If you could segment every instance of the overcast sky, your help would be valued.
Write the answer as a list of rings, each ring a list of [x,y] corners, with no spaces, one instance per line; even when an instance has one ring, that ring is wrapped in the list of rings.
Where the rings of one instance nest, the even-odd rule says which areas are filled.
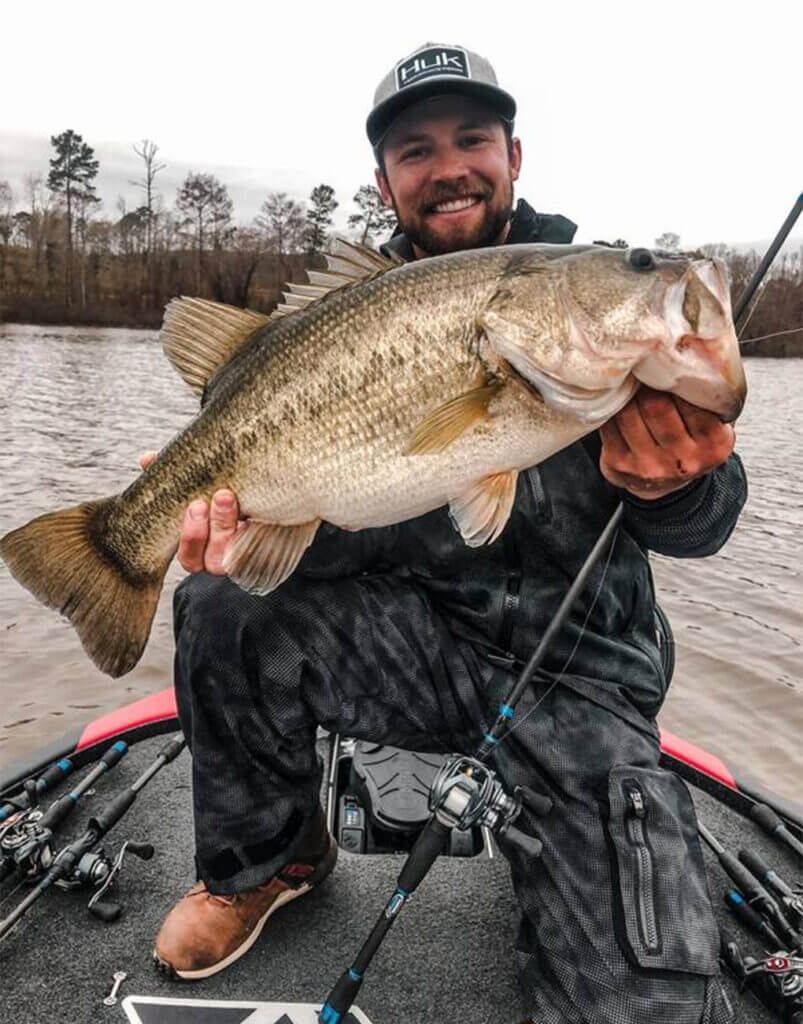
[[[375,85],[396,62],[425,41],[461,44],[491,59],[501,85],[517,97],[524,162],[518,193],[543,212],[562,212],[580,224],[579,239],[626,237],[632,244],[649,243],[664,230],[677,231],[688,246],[712,241],[747,242],[770,238],[803,187],[803,132],[801,126],[803,3],[775,0],[752,4],[707,0],[644,3],[555,0],[522,4],[477,2],[323,3],[139,1],[131,4],[41,2],[4,6],[0,18],[3,48],[0,70],[0,173],[22,197],[22,176],[31,169],[47,174],[50,136],[71,126],[94,148],[101,164],[97,187],[109,216],[120,193],[134,207],[138,196],[127,180],[140,172],[130,144],[146,137],[156,142],[167,167],[157,181],[171,206],[177,185],[189,169],[214,173],[229,186],[239,221],[251,219],[267,191],[281,188],[303,198],[321,180],[336,187],[343,224],[358,185],[373,179],[373,161],[363,130]]]

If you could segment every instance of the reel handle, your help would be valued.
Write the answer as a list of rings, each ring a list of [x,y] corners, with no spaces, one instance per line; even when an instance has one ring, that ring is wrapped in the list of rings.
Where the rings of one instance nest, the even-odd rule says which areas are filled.
[[[140,843],[129,841],[126,846],[126,852],[134,855],[144,860],[150,860],[154,855],[155,850],[152,844],[148,843]]]

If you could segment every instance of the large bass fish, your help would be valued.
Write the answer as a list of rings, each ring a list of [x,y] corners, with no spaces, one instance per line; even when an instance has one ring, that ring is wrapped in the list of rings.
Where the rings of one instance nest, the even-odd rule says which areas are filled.
[[[128,672],[141,657],[187,503],[225,486],[236,491],[245,520],[223,564],[233,579],[250,591],[266,595],[293,572],[323,519],[350,531],[400,522],[448,503],[456,527],[468,545],[491,544],[504,528],[513,503],[517,474],[580,438],[617,413],[644,381],[733,421],[741,409],[747,391],[732,322],[726,274],[720,261],[587,246],[514,245],[459,252],[399,266],[367,249],[341,244],[326,273],[310,272],[310,284],[293,286],[276,319],[194,298],[173,300],[167,308],[161,336],[168,359],[203,400],[199,413],[123,493],[41,516],[0,539],[0,553],[15,577],[41,601],[68,616],[93,662],[114,677]]]

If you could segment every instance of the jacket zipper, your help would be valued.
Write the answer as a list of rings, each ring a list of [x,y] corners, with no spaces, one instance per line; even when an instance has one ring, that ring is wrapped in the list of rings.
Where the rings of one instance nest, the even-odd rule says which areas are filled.
[[[648,953],[659,953],[661,944],[655,910],[654,893],[654,867],[652,854],[647,842],[646,822],[647,808],[643,792],[636,783],[632,781],[624,785],[627,798],[627,813],[626,828],[629,841],[635,853],[636,867],[636,891],[638,914],[641,938]]]
[[[502,602],[500,626],[497,635],[497,644],[506,654],[510,652],[510,648],[515,621],[515,616],[519,609],[520,599],[519,593],[522,575],[518,569],[508,573],[506,580],[506,587]]]

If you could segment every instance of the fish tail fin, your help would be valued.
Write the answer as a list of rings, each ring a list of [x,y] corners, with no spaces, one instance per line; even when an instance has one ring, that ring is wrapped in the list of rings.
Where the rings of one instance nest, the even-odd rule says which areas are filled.
[[[108,514],[117,497],[88,502],[41,516],[0,538],[0,555],[16,579],[44,604],[61,612],[74,626],[88,655],[99,668],[113,677],[121,676],[133,668],[145,647],[170,557],[158,571],[150,575],[133,572],[121,563],[103,544],[103,531]]]

